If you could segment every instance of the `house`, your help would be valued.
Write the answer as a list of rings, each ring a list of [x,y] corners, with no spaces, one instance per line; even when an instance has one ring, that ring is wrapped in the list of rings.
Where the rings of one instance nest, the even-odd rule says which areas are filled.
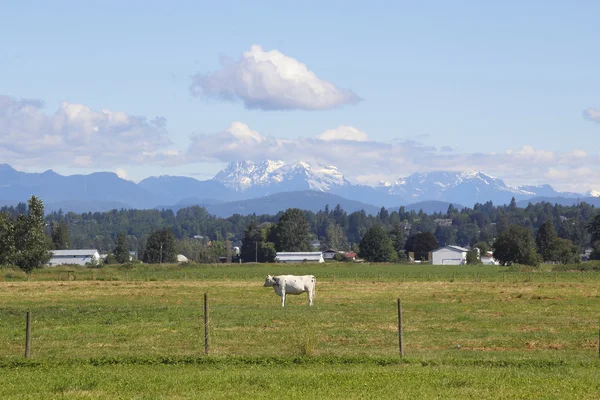
[[[277,252],[275,257],[276,262],[287,263],[299,263],[303,262],[320,263],[324,263],[323,252]]]
[[[88,249],[84,250],[51,250],[52,256],[49,261],[47,265],[49,266],[66,265],[79,265],[83,266],[88,263],[93,264],[97,264],[100,260],[100,255],[98,251],[94,249]]]
[[[338,254],[342,254],[344,253],[333,249],[328,249],[322,252],[323,256],[324,259],[329,260],[334,259],[335,255]]]
[[[469,249],[457,246],[449,245],[439,248],[432,252],[432,264],[437,265],[462,265],[466,264],[466,256]]]
[[[356,261],[357,254],[353,251],[349,251],[349,252],[344,253],[344,258],[347,260]]]
[[[452,225],[453,220],[451,219],[444,219],[438,218],[433,220],[434,224],[439,227],[448,227]]]
[[[483,265],[500,265],[500,262],[493,257],[493,252],[491,251],[489,251],[485,253],[487,254],[481,256],[480,259]]]

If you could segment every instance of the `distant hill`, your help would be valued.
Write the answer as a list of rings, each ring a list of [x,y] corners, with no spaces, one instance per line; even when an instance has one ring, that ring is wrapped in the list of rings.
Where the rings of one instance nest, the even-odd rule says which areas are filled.
[[[413,211],[413,210],[417,212],[422,209],[426,214],[441,213],[447,213],[448,207],[452,204],[456,209],[461,210],[466,207],[459,204],[441,201],[423,201],[404,206],[406,210]],[[395,210],[399,209],[397,207]]]
[[[570,206],[585,202],[586,203],[593,206],[598,207],[600,206],[600,197],[587,197],[577,198],[555,197],[535,197],[530,199],[524,200],[517,202],[517,206],[523,208],[527,207],[529,203],[534,204],[545,202],[552,204],[552,205],[557,204],[564,206]]]
[[[375,206],[343,198],[339,196],[327,193],[314,191],[299,191],[295,192],[290,192],[280,193],[253,199],[217,204],[213,204],[205,206],[209,213],[221,217],[228,217],[234,214],[240,214],[244,215],[255,214],[268,214],[273,215],[290,208],[298,208],[315,212],[325,209],[326,204],[333,209],[338,203],[348,213],[361,210],[365,210],[366,213],[376,215],[380,208]]]

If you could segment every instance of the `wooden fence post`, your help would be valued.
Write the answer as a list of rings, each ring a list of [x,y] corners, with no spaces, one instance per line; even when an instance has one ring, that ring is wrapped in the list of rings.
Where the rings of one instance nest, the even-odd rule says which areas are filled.
[[[204,292],[204,345],[205,355],[209,355],[209,319],[208,298],[208,294]]]
[[[401,357],[404,357],[403,335],[402,318],[402,310],[400,298],[398,298],[397,301],[398,323],[398,332],[399,348],[399,352]]]
[[[555,270],[554,278],[554,282],[557,282],[557,273]]]
[[[25,354],[25,358],[28,359],[30,358],[31,344],[31,312],[27,310],[26,317],[26,333]]]
[[[333,272],[333,277],[332,281],[334,284],[335,280],[335,272]]]
[[[380,282],[380,273],[378,273],[378,282]]]

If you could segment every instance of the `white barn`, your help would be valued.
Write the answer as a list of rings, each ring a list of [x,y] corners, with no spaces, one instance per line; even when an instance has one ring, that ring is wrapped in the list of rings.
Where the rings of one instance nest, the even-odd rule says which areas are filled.
[[[276,262],[287,263],[299,263],[303,262],[320,263],[324,263],[323,252],[276,252]]]
[[[94,249],[88,249],[84,250],[51,250],[52,256],[47,265],[51,266],[64,265],[79,265],[83,266],[87,263],[98,263],[100,259],[100,255],[98,251]]]
[[[466,264],[466,257],[468,249],[462,247],[450,245],[448,246],[442,247],[432,252],[432,264],[437,265],[462,265]]]

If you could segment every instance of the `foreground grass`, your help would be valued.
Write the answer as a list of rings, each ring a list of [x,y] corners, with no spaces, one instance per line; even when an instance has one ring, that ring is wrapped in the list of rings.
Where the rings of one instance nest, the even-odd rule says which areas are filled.
[[[513,366],[499,367],[472,366],[459,368],[450,365],[430,366],[407,364],[378,365],[371,363],[343,363],[324,365],[318,363],[275,365],[232,365],[224,363],[188,365],[106,365],[101,367],[86,365],[61,365],[0,369],[0,398],[7,399],[95,398],[107,399],[192,398],[226,399],[233,398],[299,398],[306,399],[329,398],[379,398],[383,399],[416,398],[435,398],[462,399],[467,398],[496,399],[597,399],[600,392],[597,366],[519,367]]]
[[[315,306],[308,309],[306,295],[290,297],[284,310],[272,289],[262,287],[263,274],[274,266],[254,266],[235,274],[222,267],[196,269],[172,266],[153,269],[160,280],[141,279],[141,272],[116,268],[104,270],[117,279],[62,281],[44,279],[45,270],[28,282],[14,279],[0,282],[0,398],[227,398],[243,396],[248,398],[281,397],[284,389],[286,397],[321,398],[436,398],[599,398],[598,323],[600,304],[600,286],[592,272],[581,279],[559,280],[532,278],[477,279],[476,272],[461,270],[463,274],[474,274],[467,280],[434,280],[425,275],[419,280],[397,279],[412,271],[384,270],[390,266],[375,266],[370,275],[358,276],[354,266],[281,266],[287,272],[316,274],[318,280]],[[397,345],[396,297],[403,299],[406,359],[400,361]],[[23,364],[25,311],[33,312],[33,359]],[[201,356],[204,351],[202,299],[205,292],[209,293],[210,317],[210,357]],[[486,273],[500,275],[499,271],[482,269],[478,273]],[[373,279],[375,270],[389,275]],[[445,273],[434,268],[426,274]]]

